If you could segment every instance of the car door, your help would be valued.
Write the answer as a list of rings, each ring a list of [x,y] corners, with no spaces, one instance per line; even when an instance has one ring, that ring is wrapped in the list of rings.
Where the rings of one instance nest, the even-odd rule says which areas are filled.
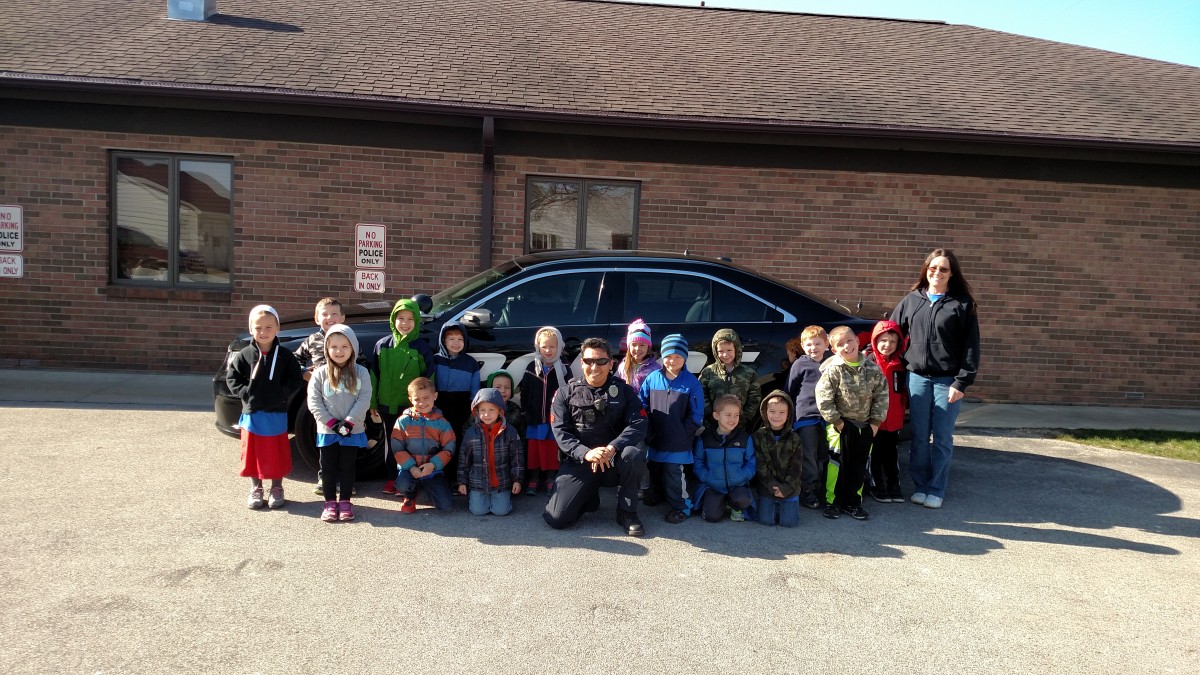
[[[660,269],[630,269],[623,271],[622,292],[619,315],[624,324],[641,317],[653,330],[656,352],[662,337],[672,333],[682,333],[687,340],[690,350],[696,353],[688,362],[689,370],[695,371],[712,360],[711,337],[720,328],[733,328],[743,341],[743,362],[762,373],[773,369],[782,347],[775,344],[775,331],[784,317],[773,305],[747,291],[714,276],[696,272]],[[700,360],[698,354],[704,354],[703,362],[695,366]]]
[[[611,314],[610,303],[604,299],[605,271],[597,269],[558,269],[522,276],[485,290],[477,300],[470,303],[470,308],[486,310],[491,314],[491,325],[484,327],[467,327],[471,353],[484,364],[484,376],[516,358],[534,351],[534,335],[542,326],[555,326],[564,336],[564,351],[570,359],[575,358],[583,338],[607,334]]]

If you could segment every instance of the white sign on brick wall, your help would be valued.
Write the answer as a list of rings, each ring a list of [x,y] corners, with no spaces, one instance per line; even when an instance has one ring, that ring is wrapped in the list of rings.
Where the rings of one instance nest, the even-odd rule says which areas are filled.
[[[14,254],[0,253],[0,277],[15,278],[23,277],[23,256],[19,254]]]
[[[355,271],[355,291],[363,292],[384,293],[385,289],[384,271],[364,270],[359,269]]]
[[[23,210],[21,206],[0,205],[0,253],[15,253],[23,251]]]
[[[355,267],[359,269],[385,269],[386,253],[386,225],[357,224],[356,231],[355,254],[356,258]]]

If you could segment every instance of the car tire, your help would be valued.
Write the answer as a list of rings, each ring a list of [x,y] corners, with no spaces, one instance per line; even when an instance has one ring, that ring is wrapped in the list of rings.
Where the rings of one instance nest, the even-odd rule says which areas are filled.
[[[320,469],[320,453],[315,444],[316,434],[316,421],[310,411],[303,409],[297,411],[293,424],[293,446],[305,462],[315,471]],[[377,440],[375,447],[359,449],[357,463],[356,480],[367,480],[379,477],[383,473],[385,458],[382,444],[387,441],[382,424],[367,423],[368,438]]]

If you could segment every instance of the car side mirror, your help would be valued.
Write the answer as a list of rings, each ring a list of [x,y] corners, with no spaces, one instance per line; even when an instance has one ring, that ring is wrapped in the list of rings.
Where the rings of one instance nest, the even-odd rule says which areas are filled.
[[[466,310],[460,321],[465,327],[470,328],[486,329],[494,327],[491,310],[481,308]]]
[[[417,303],[419,310],[422,314],[428,314],[431,310],[433,305],[431,296],[424,294],[415,294],[410,299]]]

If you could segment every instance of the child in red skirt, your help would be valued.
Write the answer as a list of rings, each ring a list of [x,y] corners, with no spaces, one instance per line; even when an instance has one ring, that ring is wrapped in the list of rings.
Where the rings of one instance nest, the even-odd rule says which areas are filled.
[[[519,384],[521,403],[526,423],[527,452],[526,473],[526,495],[537,496],[540,476],[544,481],[546,493],[552,492],[559,465],[558,460],[558,446],[551,431],[550,418],[551,404],[557,390],[568,381],[568,364],[563,356],[563,337],[556,327],[546,326],[535,332],[535,358],[528,365]]]
[[[300,366],[290,351],[281,347],[276,337],[280,327],[278,313],[270,305],[257,305],[249,313],[249,328],[253,342],[233,356],[228,366],[226,380],[230,392],[242,401],[242,414],[239,420],[242,448],[240,476],[251,478],[253,487],[246,502],[250,510],[264,507],[263,479],[271,480],[269,499],[266,503],[270,508],[278,508],[286,504],[281,480],[291,471],[291,450],[288,438],[288,402],[292,394],[302,389],[305,384]]]

